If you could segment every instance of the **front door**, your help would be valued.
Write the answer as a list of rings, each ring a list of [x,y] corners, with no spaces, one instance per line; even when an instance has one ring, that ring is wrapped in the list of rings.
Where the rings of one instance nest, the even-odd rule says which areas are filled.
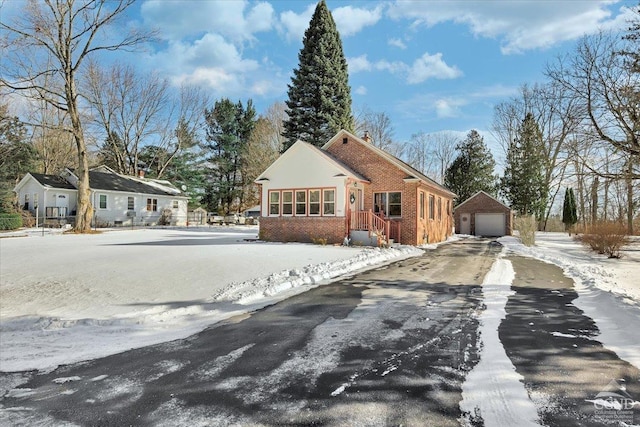
[[[362,190],[357,188],[351,188],[349,191],[349,200],[350,212],[354,212],[362,210]]]
[[[63,217],[67,216],[68,205],[69,205],[68,195],[64,194],[58,194],[56,197],[57,216],[59,217]]]

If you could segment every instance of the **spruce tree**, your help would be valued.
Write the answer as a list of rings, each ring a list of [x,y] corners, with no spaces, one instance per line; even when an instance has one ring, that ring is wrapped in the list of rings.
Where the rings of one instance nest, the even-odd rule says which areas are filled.
[[[458,144],[456,148],[459,152],[458,156],[447,169],[445,173],[445,184],[449,189],[457,194],[456,204],[459,204],[467,199],[479,191],[484,191],[491,195],[495,195],[497,187],[497,179],[494,175],[495,162],[491,153],[484,141],[482,136],[475,130],[471,130],[465,139]]]
[[[542,134],[536,121],[531,113],[527,113],[518,131],[518,138],[511,142],[508,148],[504,175],[501,181],[503,194],[510,203],[512,208],[522,215],[535,215],[539,222],[544,216],[548,195],[548,190],[544,175],[545,155]]]
[[[562,221],[565,225],[565,230],[567,230],[571,236],[573,226],[577,223],[577,210],[575,198],[574,193],[572,188],[567,188],[565,194],[563,205],[563,214]]]
[[[331,14],[326,5],[325,0],[321,0],[317,5],[309,26],[304,35],[303,46],[299,53],[299,67],[293,70],[292,84],[289,84],[287,106],[288,119],[284,123],[284,135],[286,139],[283,150],[288,148],[299,139],[321,147],[341,129],[352,130],[353,124],[351,109],[351,99],[347,65],[340,37]]]

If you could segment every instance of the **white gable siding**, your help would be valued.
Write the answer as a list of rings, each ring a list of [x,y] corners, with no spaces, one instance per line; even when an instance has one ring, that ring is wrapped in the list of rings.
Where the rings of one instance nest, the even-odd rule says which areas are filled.
[[[315,189],[335,188],[335,216],[345,216],[345,205],[346,197],[345,193],[346,177],[344,172],[322,158],[311,148],[301,145],[296,147],[290,152],[284,154],[280,161],[273,164],[263,176],[268,180],[262,180],[261,216],[269,216],[269,191],[276,190]]]
[[[56,207],[62,205],[58,200],[58,196],[64,196],[66,205],[68,206],[67,215],[71,216],[76,208],[77,202],[77,194],[76,190],[66,189],[55,189],[43,187],[39,182],[29,175],[28,178],[18,190],[17,195],[18,206],[22,209],[25,205],[25,195],[28,195],[29,205],[28,210],[34,217],[38,216],[38,224],[43,222],[47,207]],[[36,207],[36,200],[37,202],[37,210]]]

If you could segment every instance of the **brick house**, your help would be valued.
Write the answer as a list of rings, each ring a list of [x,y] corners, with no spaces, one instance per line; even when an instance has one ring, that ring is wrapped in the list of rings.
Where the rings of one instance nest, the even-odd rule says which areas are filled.
[[[355,242],[373,245],[392,242],[414,245],[443,241],[453,233],[452,205],[455,194],[400,160],[370,143],[369,137],[360,138],[342,129],[321,148],[298,140],[255,180],[261,187],[260,237],[265,240],[307,242],[324,238],[329,243],[340,243],[347,235]]]
[[[457,234],[462,234],[492,237],[508,235],[512,234],[513,213],[510,208],[490,195],[483,191],[479,191],[459,205],[454,210],[455,229]]]

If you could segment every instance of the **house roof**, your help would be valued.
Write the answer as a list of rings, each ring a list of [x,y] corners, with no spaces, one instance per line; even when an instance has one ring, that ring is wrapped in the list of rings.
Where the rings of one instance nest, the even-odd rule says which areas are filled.
[[[70,183],[59,175],[51,175],[35,173],[29,173],[35,180],[43,186],[50,188],[61,189],[76,190],[76,188]]]
[[[369,180],[353,170],[329,153],[313,145],[301,140],[298,140],[277,159],[261,174],[256,178],[255,182],[259,183],[264,180],[268,179],[269,173],[275,165],[283,161],[295,151],[301,149],[306,149],[311,151],[315,155],[319,157],[324,161],[328,163],[338,170],[347,177],[353,178],[361,182],[369,182]]]
[[[454,208],[454,211],[458,209],[481,194],[482,194],[489,198],[493,200],[497,203],[503,206],[507,209],[511,210],[511,208],[500,201],[494,197],[484,191],[480,190],[460,204]]]
[[[378,147],[366,141],[343,129],[340,131],[322,147],[323,151],[328,149],[332,145],[338,141],[343,137],[346,136],[364,146],[385,160],[406,173],[407,173],[407,179],[418,179],[454,197],[457,195],[434,180],[428,177],[405,162],[390,154]]]
[[[181,192],[167,181],[155,180],[122,175],[116,173],[102,172],[92,169],[89,173],[90,186],[92,190],[118,191],[120,192],[139,193],[159,195],[166,195],[180,197],[184,196]]]

